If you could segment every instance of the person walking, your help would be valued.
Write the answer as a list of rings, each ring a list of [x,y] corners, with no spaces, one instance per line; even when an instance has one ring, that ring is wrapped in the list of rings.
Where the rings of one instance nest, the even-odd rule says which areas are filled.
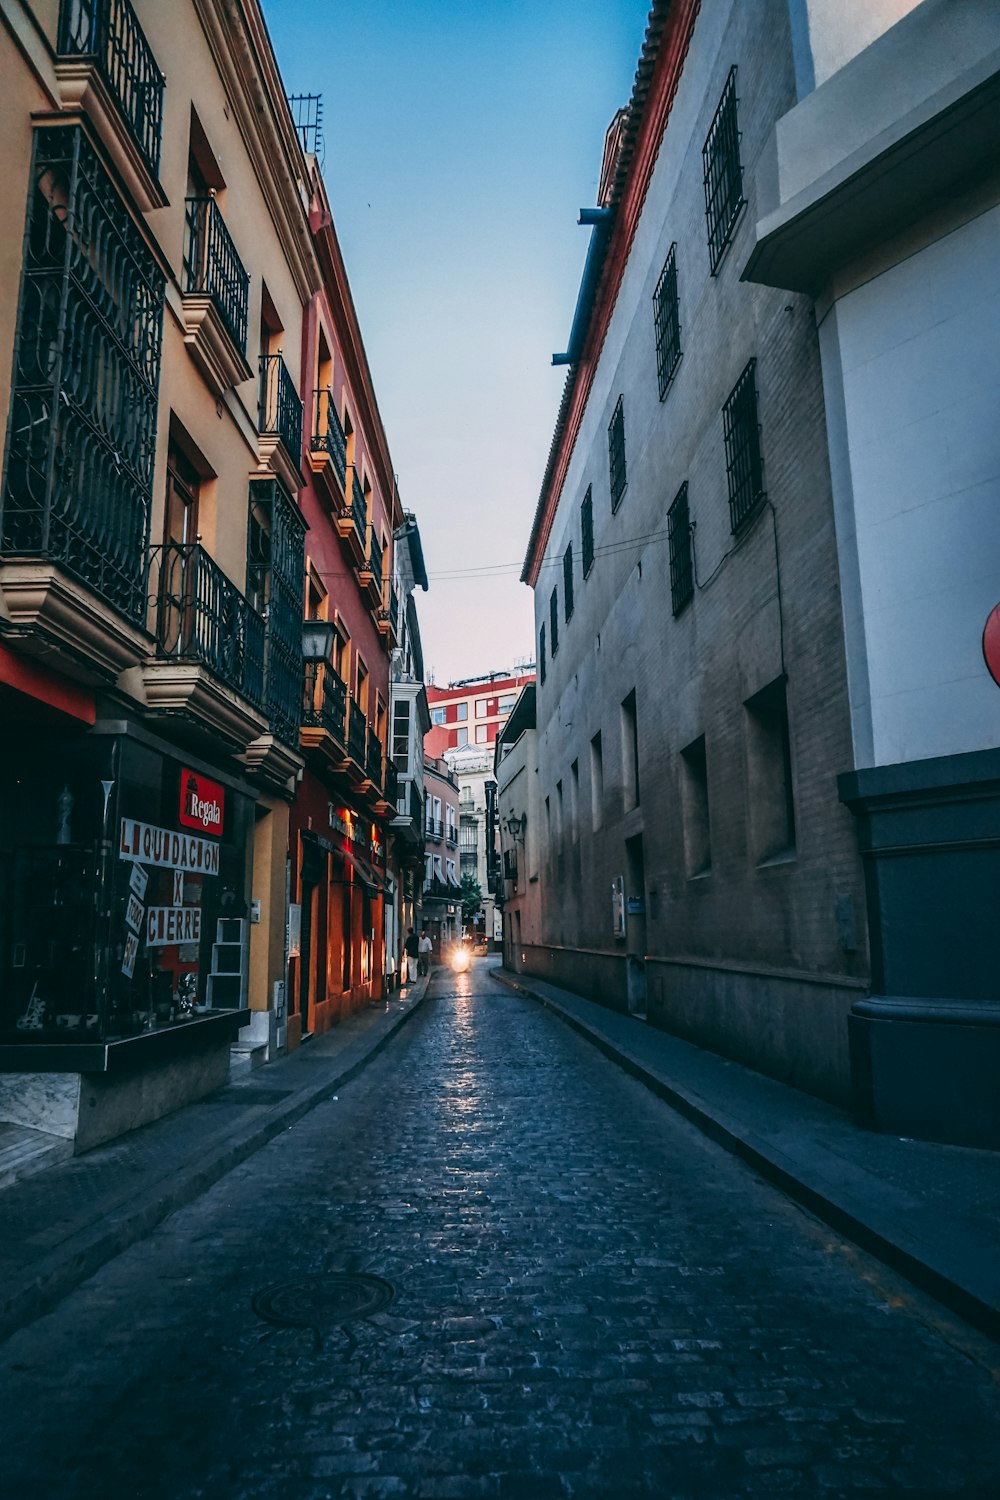
[[[418,949],[418,973],[425,976],[429,971],[430,956],[433,950],[433,944],[428,932],[425,927],[420,934]]]
[[[416,976],[419,951],[419,940],[413,927],[409,927],[404,944],[404,959],[405,973],[403,979],[404,985]]]

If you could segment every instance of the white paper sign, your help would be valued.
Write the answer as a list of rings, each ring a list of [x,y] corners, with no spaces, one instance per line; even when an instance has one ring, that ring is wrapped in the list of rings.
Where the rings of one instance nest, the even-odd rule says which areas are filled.
[[[219,875],[220,845],[191,834],[168,830],[127,819],[121,819],[119,857],[128,860],[140,860],[147,864],[208,875]]]
[[[158,906],[149,908],[147,915],[146,942],[149,947],[194,943],[201,939],[201,907],[170,907]]]
[[[129,877],[129,886],[140,901],[144,901],[148,880],[147,873],[140,864],[134,862]]]
[[[126,939],[121,970],[122,974],[129,978],[133,976],[135,962],[138,952],[138,937],[133,933],[128,933]]]
[[[144,918],[144,909],[142,903],[131,893],[128,898],[125,914],[126,923],[136,933],[141,932]]]

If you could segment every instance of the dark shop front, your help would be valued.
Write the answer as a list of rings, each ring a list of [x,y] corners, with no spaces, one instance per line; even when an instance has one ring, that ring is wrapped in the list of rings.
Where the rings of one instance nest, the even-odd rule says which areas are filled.
[[[226,1081],[230,1041],[247,1018],[250,862],[254,796],[242,782],[168,746],[138,727],[114,722],[77,735],[11,735],[0,751],[0,1118],[73,1137],[80,1149],[166,1112]]]

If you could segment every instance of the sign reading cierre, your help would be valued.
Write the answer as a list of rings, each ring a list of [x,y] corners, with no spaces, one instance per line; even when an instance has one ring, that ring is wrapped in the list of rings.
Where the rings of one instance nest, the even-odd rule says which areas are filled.
[[[197,907],[159,907],[150,907],[147,914],[146,944],[151,947],[199,942],[201,934],[201,909]]]
[[[222,785],[187,768],[183,768],[180,777],[180,795],[179,822],[185,827],[198,829],[214,835],[222,835],[225,791]]]
[[[187,871],[212,876],[218,875],[220,866],[220,846],[192,835],[164,829],[127,819],[121,819],[119,857],[128,860],[140,860],[145,864]]]

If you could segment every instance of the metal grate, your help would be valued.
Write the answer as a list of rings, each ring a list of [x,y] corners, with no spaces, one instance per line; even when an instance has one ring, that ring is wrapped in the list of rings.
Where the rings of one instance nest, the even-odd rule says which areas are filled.
[[[367,748],[365,768],[368,779],[379,789],[382,785],[382,764],[383,758],[382,745],[378,735],[374,729],[369,728],[367,736]]]
[[[14,358],[4,485],[0,507],[0,555],[41,557],[56,561],[126,617],[139,624],[145,619],[145,559],[153,478],[165,280],[81,128],[61,127],[35,131]]]
[[[711,270],[714,275],[733,234],[737,220],[746,201],[743,192],[743,174],[739,148],[741,139],[737,121],[736,70],[735,64],[731,69],[717,110],[703,148],[704,186]]]
[[[574,610],[574,584],[573,565],[572,542],[567,547],[563,557],[564,607],[565,620],[568,624]]]
[[[550,596],[549,609],[550,645],[551,655],[553,659],[557,653],[559,644],[558,625],[558,590],[554,587]]]
[[[186,201],[186,231],[183,264],[185,293],[209,296],[241,355],[247,354],[249,279],[214,197],[189,197]]]
[[[273,435],[279,438],[296,467],[301,462],[303,405],[297,393],[288,368],[281,353],[260,355],[259,366],[258,432]]]
[[[363,550],[365,542],[367,526],[367,509],[364,491],[356,469],[352,467],[348,502],[345,513],[352,517],[357,535]]]
[[[734,533],[745,523],[765,497],[755,377],[756,359],[750,359],[723,408],[731,528]]]
[[[301,706],[299,696],[302,668],[302,622],[304,610],[304,518],[279,481],[275,479],[250,481],[250,515],[258,514],[268,527],[270,543],[266,560],[266,577],[252,578],[252,558],[248,556],[248,593],[253,593],[266,614],[266,656],[267,708],[271,730],[284,744],[297,745]]]
[[[676,258],[676,242],[671,246],[654,294],[654,319],[659,390],[660,400],[665,399],[681,356],[678,290]]]
[[[383,574],[383,546],[373,525],[369,529],[368,566],[369,570],[381,584]]]
[[[321,158],[323,151],[323,101],[321,95],[314,94],[288,95],[287,100],[297,134],[304,152]]]
[[[327,731],[338,744],[344,745],[346,720],[346,686],[329,662],[309,661],[305,664],[305,673],[302,724],[311,727],[318,727]]]
[[[331,390],[326,387],[314,391],[314,418],[309,450],[314,453],[328,452],[332,459],[335,471],[342,487],[346,484],[346,438]]]
[[[582,567],[584,579],[588,576],[594,561],[594,543],[593,518],[592,487],[588,487],[581,505],[581,545]]]
[[[693,596],[694,586],[692,544],[692,531],[689,514],[688,484],[685,480],[668,510],[668,537],[671,596],[673,615],[677,616]]]
[[[623,397],[619,396],[608,430],[609,446],[609,463],[612,510],[617,511],[627,483],[625,452],[623,408]]]
[[[58,44],[59,55],[92,57],[119,108],[144,159],[154,176],[158,174],[161,144],[164,79],[129,0],[62,0]]]
[[[265,623],[214,560],[197,544],[168,543],[150,549],[149,587],[150,601],[155,603],[157,655],[161,658],[196,662],[205,666],[223,683],[259,709],[264,704]]]
[[[348,751],[351,758],[362,772],[365,770],[367,749],[367,723],[364,711],[353,695],[350,700],[350,707],[348,727]]]

